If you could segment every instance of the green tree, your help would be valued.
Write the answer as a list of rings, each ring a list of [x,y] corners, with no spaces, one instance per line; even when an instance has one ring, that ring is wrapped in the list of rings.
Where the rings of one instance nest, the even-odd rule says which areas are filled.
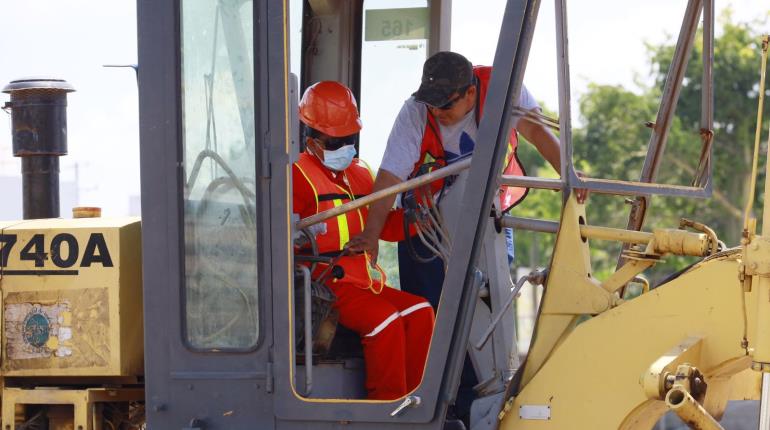
[[[715,100],[713,158],[714,195],[712,200],[692,204],[681,202],[680,208],[699,215],[703,221],[714,227],[728,244],[737,244],[743,227],[743,208],[748,199],[758,99],[760,58],[760,34],[752,30],[752,23],[733,23],[730,9],[725,9],[719,19],[722,34],[714,40],[714,96]],[[669,142],[669,152],[661,168],[661,181],[677,181],[675,183],[688,183],[692,178],[700,149],[699,135],[701,110],[702,46],[699,33],[689,63],[676,113],[678,122]],[[672,59],[674,45],[649,46],[656,85],[654,92],[659,94]],[[761,193],[757,193],[756,204],[762,204]],[[760,168],[761,177],[756,181],[762,185],[764,176]],[[766,124],[763,136],[768,132]]]

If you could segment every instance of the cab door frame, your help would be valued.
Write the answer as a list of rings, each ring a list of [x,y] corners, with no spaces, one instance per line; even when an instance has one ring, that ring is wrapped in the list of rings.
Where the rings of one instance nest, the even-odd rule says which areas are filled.
[[[348,428],[383,428],[410,423],[411,428],[441,428],[448,405],[453,402],[465,356],[476,297],[483,281],[476,267],[489,214],[488,209],[496,192],[497,178],[489,172],[501,172],[507,137],[512,123],[512,94],[519,94],[539,6],[539,0],[509,0],[505,11],[485,113],[479,128],[479,142],[496,142],[496,145],[482,145],[476,150],[468,179],[467,190],[486,190],[464,197],[464,210],[470,220],[457,233],[456,246],[451,256],[423,383],[410,395],[421,398],[419,406],[404,409],[401,414],[391,415],[404,400],[380,401],[337,399],[306,399],[297,393],[291,382],[295,374],[292,325],[293,313],[293,279],[291,262],[290,209],[290,189],[284,189],[285,199],[274,199],[273,216],[273,290],[275,357],[274,365],[276,382],[275,414],[280,423],[311,421],[344,422]],[[275,162],[273,171],[290,177],[290,165],[281,165]],[[267,39],[283,32],[284,44],[288,45],[286,29],[271,28]],[[286,111],[284,121],[297,122],[295,113]],[[289,96],[288,85],[283,86],[283,100]],[[270,53],[271,64],[279,58]]]
[[[259,334],[255,347],[240,351],[203,350],[191,348],[184,339],[184,221],[183,188],[185,181],[185,161],[182,147],[181,6],[185,0],[138,0],[137,7],[139,70],[140,144],[142,213],[146,417],[149,429],[171,429],[274,428],[272,393],[271,348],[273,341],[270,288],[272,259],[270,225],[270,163],[265,150],[256,150],[257,217],[263,220],[257,227],[258,294]],[[268,114],[275,110],[270,101],[268,76],[280,77],[283,73],[280,63],[273,65],[269,76],[266,49],[265,30],[268,23],[266,2],[254,1],[253,13],[254,61],[254,99],[256,148],[271,148]],[[274,136],[283,136],[280,128]]]

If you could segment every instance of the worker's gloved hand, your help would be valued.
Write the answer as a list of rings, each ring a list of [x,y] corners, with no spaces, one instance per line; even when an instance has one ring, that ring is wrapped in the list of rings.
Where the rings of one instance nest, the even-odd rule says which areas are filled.
[[[300,230],[296,230],[293,234],[292,240],[295,247],[301,248],[308,244],[309,240],[304,232]],[[326,223],[320,222],[322,223],[315,224],[305,229],[305,231],[309,232],[315,239],[319,234],[322,235],[327,233],[327,227]]]
[[[322,223],[315,224],[309,227],[308,229],[313,236],[316,237],[319,235],[325,235],[327,232],[327,224],[324,222],[320,222]]]
[[[379,237],[373,237],[373,235],[365,230],[360,234],[355,236],[345,245],[345,249],[353,253],[365,253],[369,255],[371,264],[374,268],[376,264],[378,253],[379,241]]]

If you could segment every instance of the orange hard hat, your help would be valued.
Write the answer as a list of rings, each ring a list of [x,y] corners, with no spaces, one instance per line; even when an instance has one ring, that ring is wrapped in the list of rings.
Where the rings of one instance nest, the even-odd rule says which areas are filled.
[[[307,88],[299,104],[299,118],[306,125],[331,137],[342,137],[352,135],[360,131],[362,127],[355,99],[350,89],[336,81],[321,81]]]

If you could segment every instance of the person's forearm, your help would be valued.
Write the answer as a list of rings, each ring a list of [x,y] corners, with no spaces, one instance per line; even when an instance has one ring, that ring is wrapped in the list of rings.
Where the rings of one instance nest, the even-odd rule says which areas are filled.
[[[560,173],[561,167],[560,158],[561,158],[559,141],[557,139],[552,133],[543,126],[538,124],[534,128],[535,130],[533,138],[528,140],[533,143],[544,158],[550,163],[557,173]]]
[[[368,215],[365,226],[364,234],[371,235],[378,238],[382,232],[385,223],[390,210],[396,198],[396,195],[392,195],[376,201],[369,206]],[[373,193],[403,182],[402,180],[389,172],[385,170],[380,169],[375,180],[373,187]]]
[[[530,142],[534,145],[540,154],[550,163],[557,173],[560,173],[561,167],[561,163],[560,144],[558,138],[552,133],[542,124],[536,123],[521,119],[517,127],[518,131]]]
[[[557,173],[561,173],[561,154],[559,140],[548,130],[544,126],[540,126],[541,131],[539,132],[544,135],[540,141],[541,143],[539,151],[543,156],[552,166]]]

